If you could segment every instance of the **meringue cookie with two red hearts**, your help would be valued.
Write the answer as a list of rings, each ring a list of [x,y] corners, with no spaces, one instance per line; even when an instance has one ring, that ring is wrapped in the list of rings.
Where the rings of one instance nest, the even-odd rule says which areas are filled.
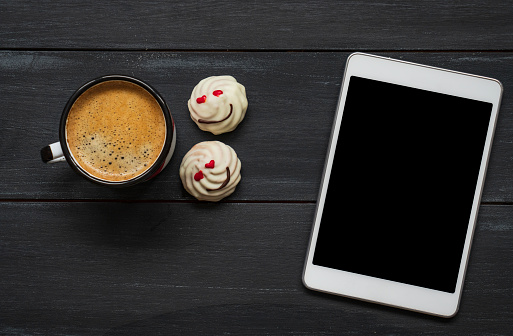
[[[245,87],[241,84],[232,76],[225,75],[223,76],[213,76],[205,78],[198,83],[194,88],[188,102],[188,106],[191,118],[201,130],[208,131],[216,135],[232,131],[235,129],[244,118],[247,110],[248,104]]]
[[[187,192],[198,199],[198,200],[216,202],[232,194],[241,179],[241,162],[233,148],[219,141],[205,141],[194,145],[184,157],[181,163],[179,173],[183,186]]]

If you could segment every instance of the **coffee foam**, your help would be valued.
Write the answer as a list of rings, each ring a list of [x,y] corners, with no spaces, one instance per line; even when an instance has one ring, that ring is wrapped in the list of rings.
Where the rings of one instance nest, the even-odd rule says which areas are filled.
[[[166,134],[166,125],[164,115],[160,106],[154,97],[142,87],[127,81],[113,80],[100,83],[88,89],[74,103],[68,115],[66,126],[66,136],[69,149],[78,165],[89,174],[102,180],[111,181],[126,181],[141,175],[151,167],[159,156],[164,146]]]

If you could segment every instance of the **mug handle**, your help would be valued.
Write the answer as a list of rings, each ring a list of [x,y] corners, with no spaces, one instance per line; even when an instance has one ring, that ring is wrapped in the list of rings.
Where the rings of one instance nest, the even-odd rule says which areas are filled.
[[[41,149],[41,157],[44,163],[53,163],[66,161],[60,142],[55,142]]]

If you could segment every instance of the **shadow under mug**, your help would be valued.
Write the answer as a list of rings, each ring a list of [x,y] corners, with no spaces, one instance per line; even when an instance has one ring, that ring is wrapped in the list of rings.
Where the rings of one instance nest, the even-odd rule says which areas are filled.
[[[142,81],[132,77],[121,75],[107,75],[95,79],[85,84],[76,91],[70,98],[65,106],[60,120],[59,135],[59,141],[51,144],[41,149],[41,157],[44,163],[53,163],[65,161],[80,175],[93,182],[103,185],[117,187],[129,186],[149,180],[161,172],[169,162],[174,152],[176,141],[176,131],[174,122],[170,112],[169,108],[159,93],[149,85]],[[126,81],[137,85],[141,87],[151,94],[156,100],[160,106],[163,113],[166,125],[166,135],[163,148],[158,157],[149,169],[131,179],[120,181],[110,181],[98,178],[85,171],[77,162],[70,151],[67,143],[66,134],[66,126],[68,114],[76,100],[86,91],[93,86],[106,81]]]

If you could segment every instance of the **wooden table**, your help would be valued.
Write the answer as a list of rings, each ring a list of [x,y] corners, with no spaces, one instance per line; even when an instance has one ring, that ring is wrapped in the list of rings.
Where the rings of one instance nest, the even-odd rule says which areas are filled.
[[[53,1],[0,1],[0,291],[0,335],[120,335],[227,334],[320,335],[371,334],[428,335],[478,334],[511,335],[513,320],[513,110],[510,90],[513,85],[513,3],[509,1],[425,1],[417,5],[410,1],[245,1],[201,1],[186,3],[157,0],[145,3],[134,1],[104,1],[87,2]],[[301,277],[329,137],[347,56],[357,50],[497,78],[504,84],[504,93],[459,313],[453,319],[444,319],[310,291],[303,287]],[[40,148],[57,140],[60,114],[70,95],[87,80],[106,74],[129,74],[148,82],[159,91],[170,106],[177,126],[177,147],[171,163],[155,180],[127,189],[110,189],[92,184],[74,173],[66,164],[45,165],[39,158]],[[198,202],[183,190],[178,174],[179,162],[192,145],[204,140],[220,140],[235,148],[242,162],[242,180],[235,193],[218,204]],[[250,106],[245,119],[234,132],[217,136],[199,130],[190,119],[186,103],[195,84],[205,76],[231,74],[246,86]],[[379,201],[369,189],[368,207]]]

